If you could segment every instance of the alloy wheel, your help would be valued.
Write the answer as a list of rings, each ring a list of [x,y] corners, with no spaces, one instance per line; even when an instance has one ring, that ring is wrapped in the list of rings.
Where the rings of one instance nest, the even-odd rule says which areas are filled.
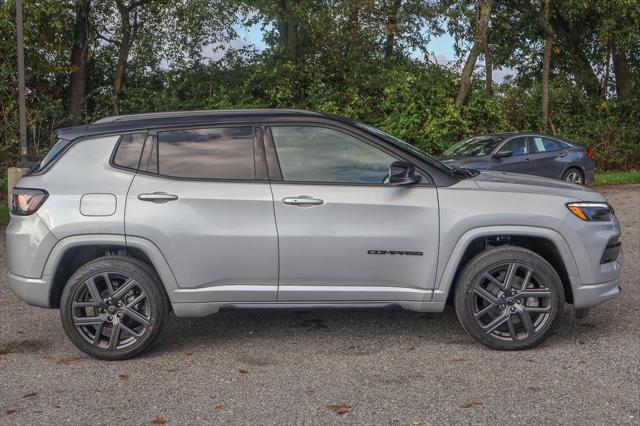
[[[472,289],[472,295],[469,299],[475,322],[483,332],[498,339],[506,341],[518,341],[531,338],[539,334],[551,320],[554,316],[552,300],[552,291],[544,285],[540,278],[540,273],[530,266],[519,263],[504,263],[487,269],[475,282]]]
[[[572,184],[582,185],[582,177],[579,172],[573,171],[572,171],[566,175],[565,180],[567,182],[574,183]]]
[[[120,273],[105,272],[89,277],[75,291],[72,301],[72,323],[82,338],[94,346],[102,349],[119,350],[130,347],[140,340],[146,333],[151,322],[151,306],[146,291],[136,280],[126,274]]]

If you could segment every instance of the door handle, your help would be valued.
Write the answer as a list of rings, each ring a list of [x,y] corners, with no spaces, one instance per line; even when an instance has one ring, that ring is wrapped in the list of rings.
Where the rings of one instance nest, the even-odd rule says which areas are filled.
[[[169,194],[165,192],[154,192],[152,193],[143,193],[138,195],[138,199],[142,201],[148,201],[158,203],[162,203],[170,201],[176,201],[179,197],[173,194]]]
[[[303,195],[295,197],[286,197],[282,199],[282,202],[289,205],[304,206],[322,205],[325,202],[323,200],[310,197],[308,196]]]
[[[565,152],[563,153],[557,154],[556,157],[564,157],[568,154]]]

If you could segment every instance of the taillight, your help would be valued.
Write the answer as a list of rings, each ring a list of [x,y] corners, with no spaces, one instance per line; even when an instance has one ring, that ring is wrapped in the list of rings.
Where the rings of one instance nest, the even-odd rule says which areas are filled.
[[[586,154],[589,158],[593,160],[594,156],[593,151],[591,148],[587,147],[586,148]]]
[[[44,190],[39,189],[13,188],[12,193],[11,212],[13,215],[26,216],[35,213],[42,205],[48,197],[48,192]]]

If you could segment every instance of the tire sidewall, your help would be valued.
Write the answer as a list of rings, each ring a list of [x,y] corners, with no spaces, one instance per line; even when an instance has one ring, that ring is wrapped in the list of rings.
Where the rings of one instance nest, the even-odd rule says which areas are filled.
[[[562,317],[565,302],[564,291],[560,278],[555,270],[545,259],[533,252],[516,246],[501,246],[479,254],[468,262],[461,274],[457,284],[455,295],[455,307],[458,318],[464,329],[473,337],[485,345],[495,349],[506,350],[518,350],[531,348],[537,346],[549,337],[558,325]],[[543,283],[552,293],[551,301],[552,309],[552,316],[536,335],[519,341],[504,341],[484,332],[474,319],[469,298],[473,296],[473,288],[476,281],[487,271],[501,264],[515,262],[535,268]]]
[[[67,282],[62,294],[60,306],[61,321],[67,335],[72,342],[77,348],[94,357],[106,360],[119,360],[134,357],[149,348],[157,338],[166,320],[168,313],[168,301],[163,291],[159,288],[160,284],[149,270],[147,266],[137,260],[120,256],[111,256],[97,259],[87,263],[78,269]],[[78,288],[90,277],[105,272],[120,272],[132,277],[142,286],[146,293],[151,306],[150,322],[144,335],[130,347],[116,351],[96,347],[84,339],[75,328],[72,318],[72,310],[73,296]]]

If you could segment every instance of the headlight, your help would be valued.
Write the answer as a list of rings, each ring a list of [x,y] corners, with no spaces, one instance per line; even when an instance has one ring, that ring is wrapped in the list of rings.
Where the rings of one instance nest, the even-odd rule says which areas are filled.
[[[567,208],[577,217],[585,221],[610,221],[614,215],[614,210],[608,203],[592,202],[576,202],[574,203],[568,203]]]

